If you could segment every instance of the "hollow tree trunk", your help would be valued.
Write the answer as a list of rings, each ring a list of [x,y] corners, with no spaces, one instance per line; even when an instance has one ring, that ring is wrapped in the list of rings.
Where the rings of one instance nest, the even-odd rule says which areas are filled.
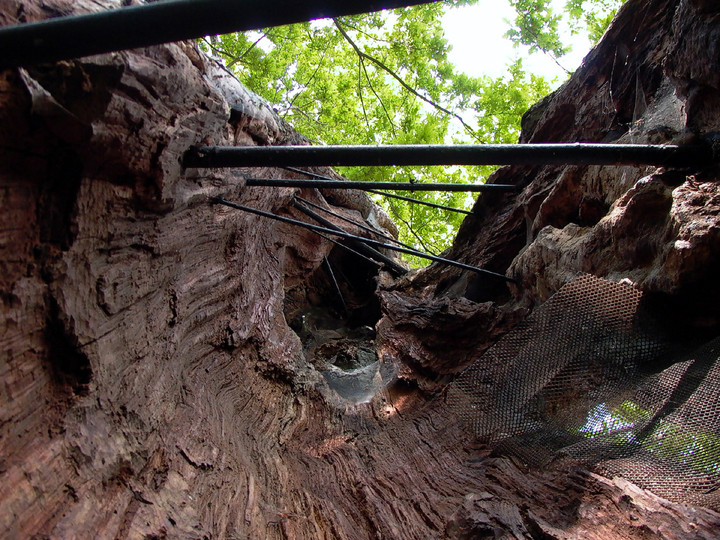
[[[671,201],[648,234],[660,239],[640,254],[632,239],[643,208],[632,204],[652,182],[634,185],[650,169],[502,169],[494,180],[528,184],[520,197],[483,196],[464,225],[451,254],[471,263],[516,275],[523,286],[513,290],[486,285],[452,269],[436,267],[397,280],[383,270],[375,292],[376,269],[313,233],[209,203],[215,195],[268,211],[297,216],[290,203],[297,193],[346,216],[392,227],[382,212],[359,194],[243,187],[242,171],[182,170],[180,156],[192,144],[302,144],[306,141],[193,44],[180,43],[0,73],[0,263],[2,374],[0,445],[0,533],[1,537],[100,538],[581,538],[714,538],[720,519],[713,511],[668,502],[619,478],[608,479],[578,467],[535,470],[475,443],[444,405],[441,385],[580,269],[607,277],[630,276],[641,288],[667,293],[699,323],[716,325],[718,288],[710,281],[717,257],[717,185],[712,179],[661,193]],[[625,140],[710,132],[717,124],[718,61],[711,46],[718,31],[718,12],[709,2],[630,0],[604,41],[572,79],[527,116],[524,137],[528,141]],[[0,8],[3,24],[98,7],[98,2],[7,1]],[[352,318],[341,317],[326,258]],[[348,380],[339,360],[364,370],[365,378]],[[700,248],[686,253],[676,240],[689,238]],[[253,173],[270,177],[287,173],[274,169]],[[637,89],[642,89],[645,105],[637,110]],[[620,217],[602,221],[612,207]]]

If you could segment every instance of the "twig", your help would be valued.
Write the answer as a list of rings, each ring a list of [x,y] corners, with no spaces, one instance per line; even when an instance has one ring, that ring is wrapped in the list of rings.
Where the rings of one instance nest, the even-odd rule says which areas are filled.
[[[258,45],[260,41],[267,37],[269,32],[265,32],[247,49],[243,52],[232,59],[228,64],[228,68],[232,68],[237,62],[245,56],[253,49]]]
[[[362,51],[347,33],[340,23],[338,19],[334,18],[333,22],[345,39],[355,51],[358,56],[371,62],[394,78],[401,86],[414,95],[440,111],[459,120],[466,130],[474,136],[476,136],[475,131],[460,115],[449,110],[428,97],[423,95],[408,84],[393,70],[380,60]]]
[[[415,232],[411,223],[404,219],[398,212],[392,202],[388,201],[388,204],[391,210],[395,217],[399,220],[406,226],[408,230],[417,240],[424,250],[433,255],[437,256],[436,252],[428,247],[418,233]]]

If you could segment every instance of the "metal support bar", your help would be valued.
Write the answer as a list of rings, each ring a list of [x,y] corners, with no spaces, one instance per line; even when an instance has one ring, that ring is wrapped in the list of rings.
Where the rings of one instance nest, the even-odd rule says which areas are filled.
[[[472,215],[472,212],[448,206],[408,197],[390,193],[386,193],[375,189],[365,189],[364,191],[388,198],[392,198],[437,209],[468,215]],[[335,179],[293,167],[283,167],[284,169],[306,175],[309,177],[323,180],[336,181]]]
[[[466,215],[470,215],[474,214],[470,211],[430,202],[412,198],[390,193],[385,193],[380,191],[368,189],[367,192],[386,197],[401,200],[415,204],[423,205],[428,207],[442,210]]]
[[[38,22],[12,26],[0,29],[0,68],[6,68],[80,57],[120,50],[136,48],[212,35],[252,30],[328,17],[335,17],[427,3],[434,0],[172,0],[168,0],[88,14],[51,19]]]
[[[311,230],[316,234],[322,238],[338,246],[346,251],[350,252],[378,268],[380,268],[384,265],[367,256],[351,248],[347,245],[326,235],[315,230]]]
[[[279,221],[299,226],[316,232],[333,235],[348,239],[359,241],[366,244],[376,246],[395,251],[405,253],[429,260],[472,271],[480,274],[497,278],[510,283],[517,283],[517,280],[501,274],[444,258],[426,254],[416,250],[410,250],[389,244],[386,244],[375,240],[364,238],[344,232],[331,230],[323,227],[314,225],[290,218],[274,214],[257,209],[237,204],[218,197],[212,197],[210,201],[218,204],[222,204],[226,206]]]
[[[395,260],[383,254],[369,245],[364,238],[353,235],[355,238],[350,239],[354,248],[360,252],[370,257],[375,260],[384,264],[400,275],[407,273],[407,269],[401,265]],[[330,231],[337,233],[341,232],[347,234],[344,230],[322,216],[318,214],[297,200],[293,200],[293,206],[300,211],[317,222]],[[386,245],[381,242],[384,248]]]
[[[303,198],[296,195],[296,200],[298,200],[305,205],[309,206],[328,214],[368,232],[393,243],[410,249],[415,249],[410,245],[406,244],[395,238],[373,228],[351,219],[345,217],[339,214]]]
[[[506,184],[432,184],[425,182],[419,183],[397,182],[359,182],[352,180],[304,180],[300,178],[245,178],[245,185],[251,187],[289,187],[312,188],[358,189],[362,191],[379,190],[385,189],[403,191],[453,191],[474,192],[478,191],[513,192],[518,191],[517,186]]]
[[[462,184],[440,183],[411,183],[389,182],[354,181],[306,179],[284,179],[254,178],[245,178],[246,186],[253,187],[285,187],[354,189],[366,191],[373,190],[431,191],[462,192],[484,192],[488,191],[503,192],[518,192],[517,186],[500,184]]]
[[[341,306],[343,314],[347,314],[348,310],[345,301],[331,265],[326,255],[323,259],[324,265],[334,287]]]
[[[646,165],[684,167],[697,167],[710,164],[714,158],[711,146],[700,145],[629,145],[586,143],[565,144],[431,145],[396,145],[374,146],[369,145],[228,147],[208,146],[191,147],[184,156],[184,167],[218,168],[223,167],[268,167],[371,166],[469,165]]]

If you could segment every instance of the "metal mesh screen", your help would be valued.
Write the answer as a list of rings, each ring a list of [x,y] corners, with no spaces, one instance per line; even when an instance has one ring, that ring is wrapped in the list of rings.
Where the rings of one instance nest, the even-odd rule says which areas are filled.
[[[675,355],[643,306],[640,293],[631,287],[584,275],[567,284],[465,371],[450,386],[447,396],[449,405],[465,420],[478,438],[533,465],[542,467],[560,458],[582,463],[610,476],[624,476],[635,483],[673,501],[720,509],[720,338],[710,342],[691,354]],[[670,366],[657,373],[657,365]]]

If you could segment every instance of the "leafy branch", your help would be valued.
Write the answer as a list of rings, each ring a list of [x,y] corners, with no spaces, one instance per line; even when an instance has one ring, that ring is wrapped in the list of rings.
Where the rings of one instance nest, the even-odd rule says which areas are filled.
[[[248,54],[264,39],[268,36],[268,32],[265,32],[244,51],[240,54],[230,60],[227,65],[228,68],[231,68],[244,57]]]
[[[403,218],[401,214],[397,209],[392,201],[386,199],[387,202],[393,216],[401,222],[405,227],[408,232],[413,235],[422,248],[428,253],[432,255],[437,255],[437,253],[427,245],[425,239],[418,234],[415,230],[412,223]]]
[[[219,47],[212,41],[207,38],[202,38],[202,41],[216,54],[226,57],[228,60],[226,67],[230,69],[248,54],[264,39],[268,36],[268,32],[265,32],[245,50],[238,54],[234,54],[224,49]]]
[[[530,47],[530,52],[538,50],[550,57],[562,70],[569,74],[572,73],[557,60],[568,52],[569,48],[562,45],[557,33],[558,16],[553,16],[551,10],[547,5],[547,0],[511,0],[510,3],[517,13],[516,27],[506,32],[505,36],[511,39],[516,45],[520,43]]]
[[[207,38],[202,38],[202,42],[208,47],[209,47],[211,51],[217,54],[225,57],[232,58],[232,55],[227,51],[219,47]]]
[[[521,117],[528,107],[551,90],[546,79],[526,73],[520,59],[508,66],[507,73],[500,78],[476,77],[457,72],[448,57],[448,43],[443,34],[442,15],[452,5],[474,4],[476,0],[445,0],[405,10],[339,18],[329,23],[304,23],[273,28],[262,35],[256,33],[213,36],[205,39],[201,46],[223,58],[248,88],[274,104],[281,114],[289,116],[295,128],[310,139],[324,143],[367,144],[369,137],[374,142],[443,142],[449,138],[466,141],[509,143],[517,140]],[[442,217],[436,212],[419,212],[409,200],[392,204],[383,199],[382,203],[399,225],[402,237],[430,251],[441,251],[462,220],[460,213]],[[514,34],[508,35],[513,41],[550,54],[565,48],[557,31],[559,18],[550,8],[549,0],[498,0],[515,7]],[[576,27],[581,31],[591,22],[603,23],[624,0],[564,0],[570,20],[583,21]],[[493,171],[492,167],[464,167],[454,171],[430,167],[408,173],[418,181],[434,181],[441,174],[459,182],[485,177]],[[345,174],[376,180],[402,173],[370,167],[346,169]],[[465,207],[471,203],[470,199],[458,198],[456,202]]]
[[[383,62],[375,57],[368,54],[359,48],[359,47],[342,26],[338,19],[332,19],[335,25],[343,37],[351,46],[361,60],[366,60],[384,71],[397,81],[399,84],[409,92],[430,105],[439,111],[445,114],[456,118],[473,137],[477,138],[475,131],[459,114],[449,110],[430,98],[422,94],[410,85],[399,75],[392,69]]]
[[[316,67],[313,72],[309,78],[305,83],[301,85],[304,89],[307,89],[318,74],[325,61],[326,54],[330,44],[328,43],[323,50],[321,57]],[[302,93],[302,91],[300,91],[290,100],[289,104],[289,108],[293,108],[294,104],[297,99]]]

